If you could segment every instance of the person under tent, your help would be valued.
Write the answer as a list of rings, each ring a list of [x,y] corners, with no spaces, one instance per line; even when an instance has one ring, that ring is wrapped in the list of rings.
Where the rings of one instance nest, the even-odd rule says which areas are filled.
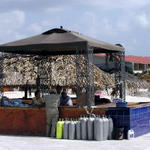
[[[40,90],[36,90],[38,91],[35,91],[35,97],[33,99],[33,105],[37,106],[41,106],[41,107],[45,105],[45,103],[43,99],[40,95]]]
[[[61,93],[60,102],[60,106],[73,106],[73,104],[71,98],[68,96],[66,91],[64,91]]]

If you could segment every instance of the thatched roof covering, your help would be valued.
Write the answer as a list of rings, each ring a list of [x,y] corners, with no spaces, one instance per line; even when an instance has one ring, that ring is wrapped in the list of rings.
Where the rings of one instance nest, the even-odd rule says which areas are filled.
[[[51,84],[57,85],[57,84],[61,85],[76,86],[76,71],[75,56],[60,56],[58,57],[54,57],[56,58],[55,62],[52,63],[52,68],[53,72],[52,75],[52,79],[53,83]],[[95,88],[103,89],[107,86],[109,85],[113,85],[114,83],[114,81],[110,74],[104,72],[98,68],[99,67],[94,66],[94,80]]]
[[[21,57],[20,55],[10,58],[5,58],[3,63],[4,69],[4,71],[3,69],[5,75],[4,82],[5,85],[20,85],[24,84],[28,81],[29,84],[35,84],[36,82],[38,68],[37,67],[37,61],[36,56],[32,57]],[[51,66],[51,84],[54,86],[59,85],[61,86],[76,87],[76,80],[77,82],[76,75],[76,56],[74,55],[63,55],[61,56],[55,56],[51,57],[52,61]],[[98,68],[99,67],[94,66],[94,76],[95,82],[94,80],[95,87],[96,89],[100,89],[102,90],[106,88],[107,86],[114,85],[114,81],[110,74],[104,72]],[[83,63],[85,61],[84,57],[83,59]],[[49,65],[45,64],[45,67]]]

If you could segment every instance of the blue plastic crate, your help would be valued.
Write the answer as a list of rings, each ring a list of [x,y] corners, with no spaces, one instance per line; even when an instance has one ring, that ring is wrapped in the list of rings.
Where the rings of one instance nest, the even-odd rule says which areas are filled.
[[[127,107],[127,104],[129,103],[125,102],[117,102],[116,105],[116,107]]]

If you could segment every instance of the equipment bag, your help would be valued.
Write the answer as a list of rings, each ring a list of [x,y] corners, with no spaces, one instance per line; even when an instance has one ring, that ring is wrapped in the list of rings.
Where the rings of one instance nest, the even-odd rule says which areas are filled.
[[[124,128],[114,128],[113,135],[113,139],[118,140],[122,140],[124,137]]]

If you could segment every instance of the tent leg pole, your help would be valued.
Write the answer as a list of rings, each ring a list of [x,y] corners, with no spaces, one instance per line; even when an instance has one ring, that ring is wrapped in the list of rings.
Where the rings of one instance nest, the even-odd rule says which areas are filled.
[[[91,106],[95,105],[94,88],[94,72],[93,57],[93,49],[87,46],[87,62],[88,60],[87,65],[87,90],[88,94],[87,101],[87,106]]]
[[[125,88],[126,90],[125,81],[125,52],[122,52],[121,55],[121,94],[120,92],[121,96],[121,98],[124,102],[126,99],[126,92]]]

